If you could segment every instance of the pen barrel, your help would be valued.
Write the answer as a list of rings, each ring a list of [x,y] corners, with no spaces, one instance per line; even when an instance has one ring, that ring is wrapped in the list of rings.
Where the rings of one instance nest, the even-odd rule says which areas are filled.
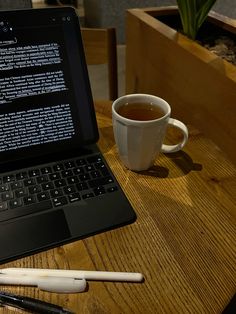
[[[60,306],[43,301],[29,297],[16,295],[8,292],[0,292],[0,302],[4,305],[8,305],[21,309],[28,310],[33,313],[44,314],[73,314],[73,313],[69,311],[64,309]]]
[[[7,268],[0,271],[4,274],[13,275],[13,274],[20,275],[52,277],[62,277],[78,279],[94,280],[109,281],[118,281],[135,282],[139,282],[143,281],[143,276],[141,273],[127,272],[120,272],[98,271],[74,270],[70,270],[48,269],[21,268]]]
[[[43,301],[35,299],[28,297],[19,297],[18,300],[16,299],[13,301],[12,299],[9,303],[9,305],[17,306],[18,307],[25,310],[28,310],[34,313],[43,314],[47,313],[48,314],[60,314],[71,313],[67,311],[66,311],[61,307],[57,305],[53,304]]]
[[[92,271],[81,271],[80,277],[87,279],[85,280],[95,280],[108,281],[112,281],[139,282],[143,280],[143,275],[139,273],[120,272]]]

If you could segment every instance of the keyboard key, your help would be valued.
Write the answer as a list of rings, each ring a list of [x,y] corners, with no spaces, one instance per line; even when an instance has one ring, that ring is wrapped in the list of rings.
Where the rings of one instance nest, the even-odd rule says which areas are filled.
[[[96,164],[95,166],[97,170],[101,170],[100,171],[103,176],[108,176],[109,174],[109,172],[107,168],[104,163],[99,163],[101,164]]]
[[[29,175],[29,177],[35,177],[40,175],[39,169],[36,169],[28,171]]]
[[[94,188],[94,190],[93,190],[95,195],[101,195],[106,193],[105,188],[103,186],[99,186],[99,187]]]
[[[22,199],[15,199],[10,201],[9,202],[9,208],[12,209],[19,207],[23,205]]]
[[[7,183],[0,186],[0,192],[10,191],[8,190],[10,189],[8,184]]]
[[[67,181],[69,185],[72,184],[78,183],[79,180],[78,179],[76,176],[71,177],[67,178]]]
[[[6,191],[8,192],[4,192],[1,194],[1,198],[4,202],[5,201],[13,199],[14,196],[12,191]]]
[[[53,166],[54,171],[60,171],[64,170],[64,168],[63,164],[60,163]]]
[[[49,199],[50,199],[50,195],[48,191],[44,191],[46,192],[42,192],[37,194],[37,198],[39,202]]]
[[[71,203],[81,200],[80,194],[78,193],[73,193],[68,195],[69,200]]]
[[[90,173],[91,177],[95,179],[96,178],[98,178],[102,176],[100,172],[96,170],[95,171],[91,171]]]
[[[111,192],[109,193],[114,192],[118,190],[118,187],[116,186],[112,186],[114,187],[109,187],[107,190],[107,192]]]
[[[86,164],[86,163],[85,159],[81,158],[76,160],[76,164],[79,166],[82,166]]]
[[[90,172],[90,171],[94,170],[94,166],[92,165],[87,165],[83,168],[85,168],[86,172]]]
[[[23,183],[20,181],[16,181],[10,184],[11,190],[16,190],[14,189],[22,188],[23,187]]]
[[[61,172],[62,177],[66,177],[73,176],[73,174],[72,170],[65,170]]]
[[[24,186],[29,187],[27,186],[32,186],[36,184],[36,182],[35,178],[28,178],[30,179],[26,179],[23,181],[24,185]]]
[[[36,197],[33,195],[29,196],[27,196],[23,198],[24,204],[25,205],[29,205],[35,203],[36,203]]]
[[[38,177],[37,176],[37,180],[36,178],[38,184],[48,182],[49,180],[48,176],[47,175],[43,175]]]
[[[96,163],[95,166],[95,168],[100,170],[101,169],[106,169],[106,165],[102,162],[98,163]]]
[[[15,175],[6,175],[8,176],[4,176],[3,179],[3,183],[6,183],[11,182],[15,180]]]
[[[64,163],[65,169],[75,168],[73,167],[75,167],[75,163],[72,161],[68,161]]]
[[[83,167],[79,167],[74,169],[73,170],[74,174],[77,175],[84,173],[84,168]]]
[[[18,180],[22,180],[28,178],[28,176],[27,172],[20,172],[22,173],[17,173],[16,176],[17,181]]]
[[[90,192],[89,193],[83,194],[82,197],[84,199],[86,199],[94,197],[94,193]]]
[[[0,212],[3,211],[7,210],[8,209],[7,202],[1,202],[0,200]]]
[[[63,187],[65,188],[63,189],[65,194],[70,194],[76,192],[76,190],[75,186],[65,186],[67,187]]]
[[[86,181],[90,179],[90,175],[87,173],[79,175],[80,182],[81,181]]]
[[[76,186],[79,192],[80,191],[88,189],[88,186],[86,182],[82,182],[77,184],[76,185]]]
[[[44,176],[44,174],[48,174],[52,172],[52,171],[51,167],[43,167],[45,168],[41,168],[41,172]]]
[[[45,191],[49,190],[54,189],[54,185],[53,182],[46,182],[48,183],[43,183],[41,184],[43,192],[44,191]]]
[[[16,198],[18,198],[23,197],[27,195],[27,193],[26,189],[20,188],[22,189],[15,190],[15,192],[14,193]]]
[[[66,186],[67,185],[65,179],[62,179],[54,181],[55,185],[55,187],[59,187]]]
[[[42,191],[41,186],[37,185],[33,186],[30,186],[28,189],[28,190],[30,194],[34,194],[38,193]]]
[[[64,196],[62,197],[54,198],[53,201],[54,206],[56,207],[66,205],[68,202],[66,197]]]
[[[56,180],[61,179],[61,176],[59,172],[55,173],[53,173],[49,175],[50,180]]]
[[[51,191],[50,190],[51,197],[55,198],[56,197],[64,195],[63,194],[63,193],[62,189],[55,189]]]

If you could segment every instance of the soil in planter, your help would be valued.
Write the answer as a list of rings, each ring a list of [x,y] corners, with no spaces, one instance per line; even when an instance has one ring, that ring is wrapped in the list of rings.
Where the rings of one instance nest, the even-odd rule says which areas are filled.
[[[230,32],[221,28],[217,25],[208,21],[205,21],[198,33],[196,40],[197,42],[206,48],[222,58],[235,65],[236,65],[236,34],[233,34]],[[181,32],[181,21],[179,15],[168,15],[162,16],[155,17],[160,21],[173,28]]]

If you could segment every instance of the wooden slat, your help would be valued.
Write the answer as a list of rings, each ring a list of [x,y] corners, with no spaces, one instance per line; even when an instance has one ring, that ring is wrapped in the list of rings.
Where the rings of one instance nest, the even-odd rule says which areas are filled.
[[[118,97],[118,82],[117,59],[116,32],[114,28],[101,29],[89,28],[82,28],[81,31],[84,47],[86,60],[87,64],[91,65],[102,64],[107,64],[108,66],[109,95],[109,98],[113,100]]]

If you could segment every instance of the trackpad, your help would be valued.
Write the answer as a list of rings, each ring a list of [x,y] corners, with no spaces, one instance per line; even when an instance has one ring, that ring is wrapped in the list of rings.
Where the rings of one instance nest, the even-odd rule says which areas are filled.
[[[17,220],[13,222],[6,223],[0,224],[0,259],[8,259],[25,255],[41,249],[45,247],[49,247],[61,242],[66,239],[69,239],[71,235],[69,230],[63,210],[58,210],[49,212]]]

